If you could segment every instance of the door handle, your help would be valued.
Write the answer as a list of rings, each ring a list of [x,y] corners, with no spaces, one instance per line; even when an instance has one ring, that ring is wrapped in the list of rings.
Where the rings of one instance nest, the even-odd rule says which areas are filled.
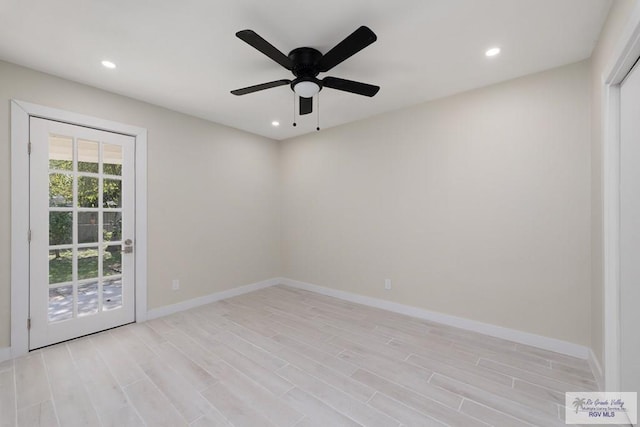
[[[123,253],[133,253],[133,242],[131,239],[127,239],[124,241],[124,245],[121,251]]]

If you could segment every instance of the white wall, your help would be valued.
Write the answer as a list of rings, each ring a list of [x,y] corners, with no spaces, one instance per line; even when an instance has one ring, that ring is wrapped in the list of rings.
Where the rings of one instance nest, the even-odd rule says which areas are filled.
[[[0,137],[0,348],[9,344],[10,234],[9,99],[14,98],[149,128],[149,305],[150,309],[280,275],[313,283],[592,346],[600,357],[602,340],[601,276],[601,145],[597,113],[591,112],[593,139],[589,150],[589,67],[583,62],[280,143],[273,141],[0,61]],[[598,106],[597,70],[635,0],[616,0],[591,64],[593,103]],[[184,289],[176,294],[168,289],[172,278],[180,278]],[[383,278],[393,278],[393,291],[383,291]]]
[[[603,97],[603,73],[608,72],[605,67],[610,65],[611,57],[633,9],[639,0],[615,0],[612,5],[609,14],[591,58],[591,102],[593,107],[591,113],[591,153],[592,159],[591,188],[592,238],[591,253],[592,263],[591,278],[592,282],[591,289],[592,298],[591,311],[591,346],[602,367],[604,360],[604,320],[603,255],[603,142],[604,138],[603,119],[604,102]]]
[[[148,159],[149,305],[150,309],[278,276],[280,272],[279,189],[279,150],[276,142],[260,137],[24,68],[0,61],[0,200],[0,348],[8,346],[10,338],[10,123],[9,102],[12,98],[148,128]],[[182,290],[176,293],[170,290],[172,278],[180,278]]]
[[[590,345],[590,193],[589,62],[582,62],[283,142],[281,146],[282,182],[282,242],[283,276],[297,280],[388,300],[585,345]],[[393,280],[393,290],[386,291],[382,288],[385,277]]]

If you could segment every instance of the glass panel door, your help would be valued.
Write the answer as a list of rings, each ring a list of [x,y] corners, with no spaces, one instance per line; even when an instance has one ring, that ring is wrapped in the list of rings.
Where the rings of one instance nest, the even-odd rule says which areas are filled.
[[[32,153],[31,158],[31,221],[32,237],[31,248],[30,315],[31,319],[30,344],[31,349],[134,321],[134,251],[123,252],[123,235],[132,250],[134,235],[133,220],[134,172],[133,168],[134,138],[126,136],[42,119],[31,118]]]

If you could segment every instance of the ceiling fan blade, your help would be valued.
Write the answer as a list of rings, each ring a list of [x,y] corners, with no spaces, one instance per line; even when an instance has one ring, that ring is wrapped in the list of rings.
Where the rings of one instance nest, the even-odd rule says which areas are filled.
[[[370,97],[372,97],[377,94],[380,88],[379,86],[372,85],[355,81],[332,77],[325,77],[322,81],[324,87],[328,87],[330,88],[348,92]]]
[[[232,94],[239,96],[248,94],[267,89],[280,86],[286,85],[291,83],[291,81],[286,79],[282,79],[284,80],[279,80],[261,84],[256,85],[234,90],[231,91]]]
[[[309,98],[299,97],[299,113],[300,115],[304,115],[312,113],[313,107],[313,98]]]
[[[252,30],[237,31],[236,36],[250,45],[262,53],[288,70],[292,70],[292,61],[284,54],[260,36]]]
[[[348,58],[352,56],[377,40],[377,37],[372,30],[365,26],[361,26],[323,56],[319,62],[318,66],[319,72],[325,72],[331,69]]]

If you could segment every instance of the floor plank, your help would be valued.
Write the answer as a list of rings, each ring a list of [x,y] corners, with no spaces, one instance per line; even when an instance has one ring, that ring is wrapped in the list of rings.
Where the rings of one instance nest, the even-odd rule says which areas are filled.
[[[397,421],[370,406],[351,397],[342,391],[303,371],[291,365],[288,365],[277,372],[301,389],[312,395],[343,414],[363,425],[377,427],[390,427],[400,425]]]
[[[143,365],[143,369],[149,378],[162,393],[170,400],[181,415],[190,423],[205,415],[212,409],[210,405],[191,384],[188,380],[171,367],[166,366],[163,362],[158,359],[154,359]]]
[[[99,425],[98,415],[79,376],[66,344],[61,344],[43,350],[43,357],[47,370],[56,411],[60,424],[66,426]]]
[[[362,425],[345,416],[308,393],[298,388],[294,388],[288,392],[282,397],[284,401],[299,412],[308,415],[297,425],[325,427],[326,426],[343,426],[347,427],[354,426],[360,426]]]
[[[233,426],[242,427],[264,426],[269,427],[277,426],[265,417],[252,405],[244,401],[243,398],[238,396],[231,391],[221,382],[215,384],[203,391],[203,395]]]
[[[373,407],[381,411],[400,421],[403,426],[412,427],[423,427],[431,426],[438,427],[447,425],[418,412],[400,402],[381,393],[376,393],[369,403]]]
[[[38,351],[22,357],[15,360],[15,368],[16,396],[18,410],[44,402],[51,399],[51,395],[46,370],[42,356],[42,352]]]
[[[456,396],[456,398],[460,403],[456,404],[456,409],[442,404],[406,388],[364,370],[358,370],[353,377],[380,391],[382,394],[392,398],[404,404],[425,415],[445,424],[456,426],[484,426],[485,424],[476,419],[472,418],[460,413],[457,409],[462,401],[462,397]],[[443,394],[453,395],[452,393],[442,389]]]
[[[124,389],[131,402],[146,424],[150,426],[163,426],[170,427],[187,426],[188,424],[171,403],[152,383],[149,379],[143,379],[125,387]]]
[[[54,427],[59,425],[55,411],[54,405],[51,399],[19,410],[18,415],[18,427],[42,427],[49,426]]]
[[[14,373],[13,369],[0,372],[0,427],[7,427],[16,425],[17,417],[16,402]]]

